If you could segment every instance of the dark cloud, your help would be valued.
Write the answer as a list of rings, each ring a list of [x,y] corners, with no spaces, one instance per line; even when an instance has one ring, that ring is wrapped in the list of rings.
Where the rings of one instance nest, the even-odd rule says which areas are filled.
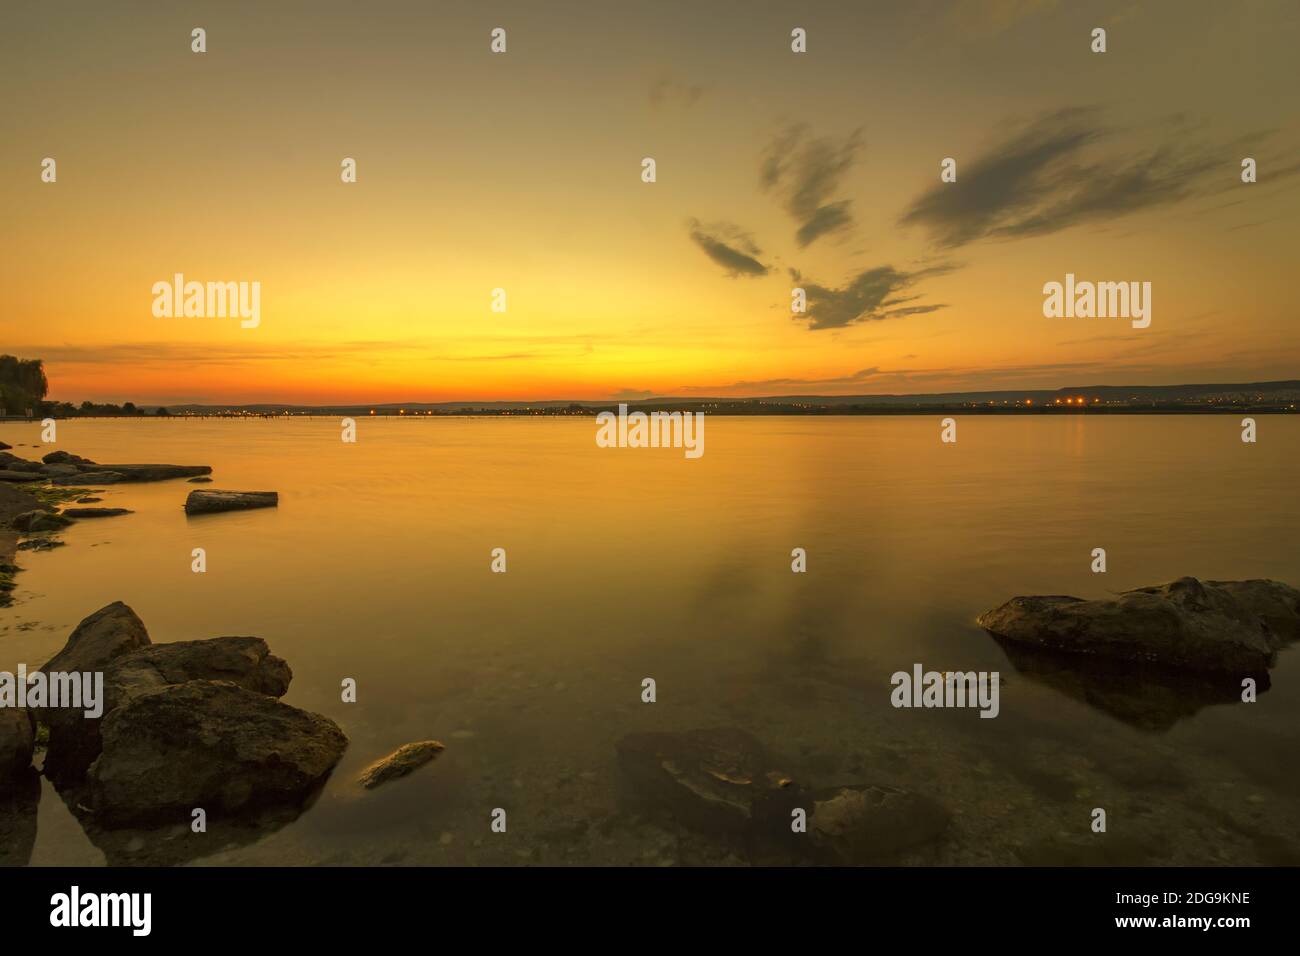
[[[755,277],[767,275],[770,270],[755,257],[762,253],[748,233],[728,223],[703,224],[696,220],[690,220],[690,238],[716,263],[725,269],[728,277]]]
[[[806,247],[820,237],[848,229],[853,223],[850,200],[833,198],[846,172],[856,161],[861,145],[861,130],[856,130],[841,141],[830,137],[808,138],[806,126],[796,125],[788,128],[776,137],[765,151],[760,168],[760,187],[778,196],[787,212],[799,223],[795,239],[800,247]]]
[[[853,324],[934,312],[947,306],[943,304],[912,304],[921,296],[904,294],[920,280],[950,272],[954,267],[946,264],[933,266],[912,272],[899,271],[890,266],[881,266],[861,272],[842,288],[835,289],[808,282],[803,283],[807,298],[807,312],[799,318],[807,319],[811,330],[846,327]],[[801,275],[795,270],[790,270],[794,281],[801,281]]]
[[[958,165],[957,183],[938,183],[917,199],[900,219],[900,224],[922,226],[939,245],[951,248],[984,238],[1012,238],[1052,233],[1084,223],[1114,219],[1144,209],[1175,203],[1194,194],[1199,181],[1207,174],[1223,169],[1225,160],[1220,149],[1163,146],[1137,151],[1117,145],[1106,155],[1087,159],[1087,154],[1114,137],[1114,132],[1100,124],[1095,110],[1075,108],[1042,117],[977,158]]]

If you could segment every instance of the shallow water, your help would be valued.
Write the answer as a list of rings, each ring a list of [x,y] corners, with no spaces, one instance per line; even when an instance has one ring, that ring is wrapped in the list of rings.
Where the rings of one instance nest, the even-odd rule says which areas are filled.
[[[0,611],[0,669],[45,662],[82,617],[116,599],[136,609],[155,642],[248,634],[264,637],[295,673],[286,701],[336,719],[352,743],[318,800],[291,823],[191,844],[184,828],[92,838],[44,781],[33,865],[200,860],[206,863],[646,864],[746,862],[736,845],[629,804],[614,746],[628,732],[726,726],[752,732],[796,779],[820,786],[865,780],[902,786],[939,800],[954,816],[945,838],[901,857],[903,863],[1300,863],[1300,650],[1285,650],[1259,703],[1202,706],[1184,686],[1133,689],[1066,672],[1023,673],[973,619],[1016,593],[1066,593],[1088,598],[1189,574],[1208,579],[1270,577],[1300,586],[1300,510],[1295,506],[1300,420],[1263,415],[1258,444],[1242,444],[1234,416],[961,417],[956,445],[940,444],[938,417],[708,418],[704,457],[687,461],[680,449],[598,449],[591,418],[362,419],[356,445],[341,443],[338,419],[61,421],[57,447],[103,462],[210,463],[215,482],[109,486],[102,505],[131,507],[134,515],[76,523],[50,553],[21,552],[16,605]],[[979,719],[976,711],[893,710],[889,675],[919,662],[927,669],[1000,671],[1004,678],[998,719]],[[448,744],[439,760],[408,778],[366,793],[353,782],[361,767],[405,742],[432,737]],[[278,509],[187,518],[180,506],[193,487],[280,491]],[[38,427],[0,424],[0,435],[23,457],[40,456]],[[1093,807],[1106,807],[1110,827],[1103,841],[1089,830]],[[791,574],[791,548],[807,548],[808,573]],[[490,551],[506,548],[508,573],[490,573]],[[1108,573],[1089,572],[1094,547],[1107,549]],[[341,702],[340,681],[356,678],[359,702]],[[207,574],[189,570],[194,547],[207,549]],[[507,809],[508,833],[490,832],[490,813]],[[641,703],[642,678],[657,680],[657,703]]]

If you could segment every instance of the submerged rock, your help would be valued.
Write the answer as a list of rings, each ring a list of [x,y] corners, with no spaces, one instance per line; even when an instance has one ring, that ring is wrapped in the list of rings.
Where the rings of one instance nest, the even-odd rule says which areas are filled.
[[[204,475],[203,476],[199,476],[188,479],[188,483],[210,483],[214,480],[210,476]]]
[[[773,767],[774,762],[761,743],[745,731],[729,728],[712,728],[679,733],[642,733],[625,736],[617,745],[619,761],[636,799],[653,804],[683,825],[725,839],[742,838],[752,860],[765,863],[813,862],[852,865],[883,863],[894,860],[900,852],[930,843],[944,834],[950,815],[935,801],[896,787],[862,783],[810,790]],[[796,832],[792,826],[795,810],[805,811],[807,832]]]
[[[446,747],[435,739],[405,744],[389,755],[375,762],[362,771],[359,777],[360,784],[367,789],[371,789],[390,780],[405,776],[437,757]]]
[[[764,746],[747,732],[732,728],[710,728],[679,733],[638,733],[625,736],[617,744],[618,761],[638,797],[659,805],[685,825],[708,831],[738,832],[747,830],[757,822],[789,817],[781,797],[793,784],[789,777],[772,767]]]
[[[1005,640],[1050,651],[1153,663],[1195,671],[1261,675],[1274,663],[1279,649],[1300,636],[1300,591],[1278,582],[1263,580],[1220,582],[1184,577],[1168,584],[1125,591],[1115,599],[1090,601],[1068,596],[1019,596],[977,618],[980,627]]]
[[[213,490],[195,490],[190,492],[185,503],[185,510],[188,515],[202,514],[278,506],[278,492],[252,492]]]
[[[77,519],[100,518],[134,513],[130,510],[123,508],[101,508],[87,507],[85,508],[67,508],[61,513],[66,517]]]
[[[1032,681],[1041,684],[1132,726],[1148,732],[1163,732],[1209,706],[1241,703],[1241,675],[1229,672],[1197,671],[1144,662],[1052,651],[995,637],[1017,672]],[[1262,694],[1270,688],[1270,677],[1265,673],[1256,676],[1258,694]]]
[[[61,530],[71,524],[71,519],[49,511],[39,509],[15,516],[10,523],[15,530],[26,533],[34,533]]]
[[[808,836],[815,852],[824,862],[845,865],[862,865],[888,862],[903,851],[932,842],[944,832],[949,822],[949,813],[933,800],[900,788],[876,785],[857,785],[829,789],[812,795],[808,812]]]
[[[189,819],[193,808],[204,808],[210,816],[237,814],[260,807],[304,801],[324,781],[346,749],[347,738],[334,722],[226,681],[197,681],[171,685],[141,696],[111,711],[101,723],[102,752],[88,770],[89,793],[96,819],[104,825],[158,824]]]

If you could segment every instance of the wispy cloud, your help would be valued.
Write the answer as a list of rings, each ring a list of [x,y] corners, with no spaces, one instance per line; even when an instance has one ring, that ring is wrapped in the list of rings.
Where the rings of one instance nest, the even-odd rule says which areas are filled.
[[[760,167],[760,188],[779,197],[785,209],[797,222],[796,243],[803,248],[821,237],[846,230],[852,226],[851,199],[833,199],[845,174],[856,161],[861,145],[861,129],[856,130],[843,139],[828,137],[809,138],[806,125],[792,125],[780,133],[765,150]]]
[[[729,223],[704,224],[693,218],[688,224],[690,237],[710,259],[723,268],[728,277],[755,277],[767,275],[770,269],[755,257],[763,253],[755,243],[749,233]]]
[[[909,206],[900,219],[901,225],[922,227],[940,247],[954,248],[981,239],[1013,238],[1053,233],[1087,223],[1108,221],[1230,187],[1235,181],[1233,152],[1226,147],[1187,143],[1194,131],[1179,128],[1173,143],[1136,147],[1101,121],[1098,109],[1076,107],[1049,114],[1026,125],[981,155],[960,165],[957,183],[936,183]],[[1220,177],[1223,184],[1215,186],[1212,177]]]
[[[904,294],[921,280],[951,272],[955,267],[949,264],[940,264],[910,272],[898,270],[889,265],[872,268],[859,273],[841,288],[832,288],[805,281],[799,271],[791,270],[791,277],[804,288],[807,296],[807,311],[801,318],[806,319],[811,330],[846,327],[853,324],[934,312],[947,306],[943,304],[917,304],[920,294]]]

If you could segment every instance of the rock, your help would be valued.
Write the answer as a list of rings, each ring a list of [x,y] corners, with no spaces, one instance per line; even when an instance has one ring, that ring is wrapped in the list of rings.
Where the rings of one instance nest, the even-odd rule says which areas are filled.
[[[55,513],[39,509],[15,516],[12,520],[11,525],[15,530],[26,533],[33,533],[60,530],[71,524],[71,519]]]
[[[34,748],[34,728],[32,720],[26,708],[0,707],[0,792],[9,789],[13,780],[30,767]]]
[[[33,472],[10,470],[0,470],[0,481],[14,483],[38,482],[43,480],[45,476],[37,472]]]
[[[0,440],[0,451],[7,450],[14,447]]]
[[[64,783],[78,780],[101,751],[100,727],[103,719],[119,707],[167,686],[195,680],[222,680],[257,693],[279,697],[287,691],[293,674],[285,661],[271,654],[265,641],[255,637],[221,637],[204,640],[147,645],[116,658],[104,668],[103,715],[99,719],[86,718],[81,710],[48,710],[45,716],[51,730],[44,770],[50,778]]]
[[[43,465],[40,471],[42,475],[53,477],[61,477],[79,474],[79,469],[74,465]]]
[[[1110,600],[1087,601],[1069,596],[1017,597],[977,618],[980,626],[1004,640],[1052,651],[1151,663],[1194,671],[1262,675],[1275,661],[1279,649],[1300,636],[1300,591],[1278,582],[1266,580],[1220,582],[1184,577],[1168,584],[1127,591]]]
[[[60,539],[54,538],[41,537],[24,540],[16,546],[16,550],[46,551],[51,550],[57,547],[64,546],[65,542]]]
[[[44,467],[42,463],[38,462],[30,462],[25,458],[18,458],[18,455],[10,455],[7,450],[0,454],[0,466],[3,466],[10,471],[30,471],[39,472]]]
[[[1017,673],[1130,725],[1149,732],[1163,732],[1208,706],[1240,702],[1242,689],[1239,675],[1226,672],[1194,671],[1135,661],[1051,651],[998,638],[1000,644]],[[1256,676],[1258,694],[1264,694],[1271,685],[1267,673]]]
[[[46,663],[40,670],[47,672],[100,671],[119,656],[152,644],[144,625],[131,608],[119,601],[103,607],[81,621],[71,634],[63,649]]]
[[[110,471],[82,471],[75,475],[61,476],[51,478],[51,483],[58,486],[77,485],[99,485],[119,483],[128,480],[121,473]]]
[[[99,502],[103,500],[102,498],[93,496],[88,496],[76,500],[78,504],[89,504]]]
[[[427,740],[403,745],[398,750],[372,764],[361,773],[359,781],[364,788],[371,789],[389,780],[405,776],[437,757],[445,748],[441,742],[434,740]]]
[[[774,769],[763,746],[747,732],[731,728],[712,728],[679,733],[633,733],[622,738],[617,745],[618,760],[637,798],[659,805],[686,826],[709,831],[741,832],[759,823],[770,823],[783,816],[788,830],[787,791],[791,790],[792,780]]]
[[[0,782],[0,867],[24,866],[29,864],[36,840],[38,811],[42,787],[39,773],[33,767],[27,767],[12,778]]]
[[[9,485],[0,484],[0,528],[8,526],[14,517],[43,508],[39,499],[27,493]]]
[[[141,696],[111,711],[101,723],[102,751],[88,771],[89,794],[97,822],[109,826],[189,821],[193,808],[204,808],[210,817],[240,813],[264,806],[299,803],[309,797],[329,774],[347,747],[347,738],[333,721],[227,682],[202,680],[172,685]]]
[[[66,464],[75,465],[93,465],[95,463],[89,459],[64,451],[60,450],[46,454],[41,460],[48,465],[62,465]]]
[[[214,480],[209,476],[199,476],[188,479],[188,483],[210,483]]]
[[[139,464],[101,464],[103,465],[80,466],[83,481],[87,473],[105,472],[120,475],[119,481],[128,482],[149,482],[211,474],[211,466],[201,465]]]
[[[61,512],[63,516],[75,519],[97,518],[131,514],[132,510],[121,508],[98,508],[89,507],[85,508],[68,508]]]
[[[943,807],[928,798],[899,788],[874,785],[836,787],[816,793],[807,801],[809,842],[823,862],[839,865],[865,865],[891,862],[900,852],[933,842],[943,834],[949,822],[949,814]]]
[[[185,503],[185,512],[190,515],[211,513],[267,507],[274,507],[278,505],[278,492],[248,492],[213,490],[195,490],[190,492]]]

